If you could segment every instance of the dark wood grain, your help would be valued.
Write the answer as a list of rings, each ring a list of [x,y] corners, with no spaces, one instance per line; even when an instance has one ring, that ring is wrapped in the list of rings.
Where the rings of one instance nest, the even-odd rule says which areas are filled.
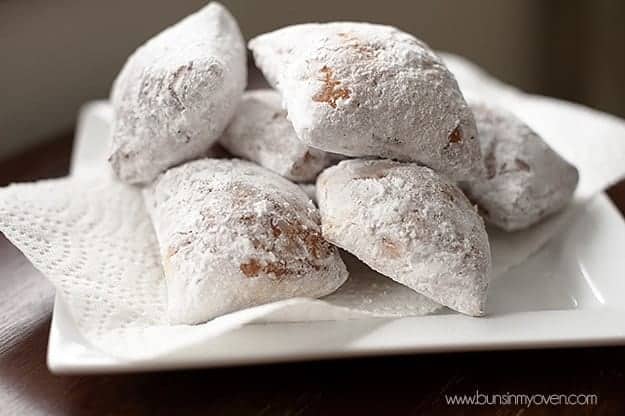
[[[376,358],[192,371],[110,376],[54,376],[46,369],[45,358],[53,299],[53,288],[5,238],[0,235],[0,414],[86,415],[252,414],[256,415],[381,414],[461,414],[532,415],[552,414],[625,415],[625,347],[447,354]],[[518,406],[454,407],[445,404],[444,393],[472,393],[477,390],[489,393],[594,393],[599,395],[599,405],[591,407],[547,407],[524,409]],[[62,176],[67,174],[72,134],[66,134],[44,146],[0,165],[0,184]],[[610,195],[621,211],[625,212],[625,182],[610,189]]]

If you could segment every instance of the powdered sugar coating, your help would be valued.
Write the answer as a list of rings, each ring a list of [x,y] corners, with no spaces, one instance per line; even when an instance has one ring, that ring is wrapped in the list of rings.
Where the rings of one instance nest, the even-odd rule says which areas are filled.
[[[171,323],[199,323],[232,311],[278,300],[301,296],[320,297],[333,292],[346,280],[348,274],[336,248],[324,240],[321,235],[319,212],[298,186],[263,168],[246,161],[217,159],[202,159],[168,170],[143,192],[158,238],[168,291],[168,316]]]
[[[269,81],[282,95],[285,108],[299,138],[306,144],[323,150],[351,156],[372,156],[420,162],[455,179],[481,174],[480,152],[474,121],[454,77],[429,47],[420,40],[393,27],[363,23],[340,22],[321,24],[303,24],[288,27],[256,37],[249,42],[256,63]]]
[[[316,195],[316,185],[313,183],[303,183],[299,184],[300,187],[315,205],[317,204]]]
[[[118,177],[127,183],[145,183],[151,181],[162,171],[181,162],[202,156],[212,144],[216,142],[235,110],[246,84],[246,51],[243,39],[235,20],[224,7],[217,3],[212,3],[157,35],[142,46],[129,58],[113,85],[111,98],[115,113],[115,119],[112,131],[112,146],[109,160]]]
[[[320,171],[339,160],[339,156],[309,147],[298,139],[291,123],[287,118],[287,114],[282,108],[280,95],[277,91],[268,89],[246,91],[235,115],[220,139],[220,143],[232,154],[255,162],[291,180],[300,182],[314,180]]]
[[[355,255],[373,269],[444,305],[463,313],[476,316],[484,314],[491,260],[489,243],[483,222],[472,205],[456,185],[430,169],[411,163],[402,163],[385,160],[355,160],[342,162],[323,171],[317,181],[317,197],[322,219],[322,235],[329,241]]]
[[[477,203],[486,221],[508,231],[513,231],[529,227],[543,218],[564,208],[571,199],[577,185],[579,176],[576,168],[570,164],[549,147],[537,133],[515,116],[502,108],[479,102],[470,102],[477,123],[480,143],[484,160],[486,175],[483,179],[470,181],[462,185],[470,199]]]

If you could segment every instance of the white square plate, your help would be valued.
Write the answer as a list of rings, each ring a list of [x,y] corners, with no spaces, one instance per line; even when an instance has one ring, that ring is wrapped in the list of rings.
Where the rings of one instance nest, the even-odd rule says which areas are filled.
[[[141,361],[122,360],[105,354],[89,345],[77,332],[64,304],[56,297],[48,350],[48,366],[54,373],[96,373],[208,367],[332,358],[410,353],[625,344],[625,256],[621,253],[625,243],[625,222],[604,193],[594,198],[569,226],[537,254],[492,283],[490,294],[489,317],[471,318],[453,313],[397,319],[372,319],[328,322],[251,324],[202,344],[157,359]]]

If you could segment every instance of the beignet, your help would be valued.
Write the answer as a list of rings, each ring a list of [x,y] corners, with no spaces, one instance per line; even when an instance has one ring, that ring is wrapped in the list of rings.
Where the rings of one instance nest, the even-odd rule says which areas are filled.
[[[257,65],[273,87],[281,93],[284,105],[297,135],[305,144],[323,150],[350,156],[371,156],[420,162],[455,179],[482,174],[481,158],[474,120],[453,76],[434,52],[422,41],[393,27],[364,23],[325,23],[289,26],[254,38],[249,43]]]
[[[161,175],[143,192],[159,243],[168,292],[168,316],[171,323],[186,324],[200,323],[229,312],[278,300],[301,296],[317,298],[333,292],[346,280],[348,274],[336,248],[322,238],[319,212],[298,186],[264,168],[242,160],[202,159],[173,168]]]
[[[531,226],[543,218],[564,208],[571,199],[578,182],[578,173],[576,168],[570,164],[548,146],[540,136],[514,115],[501,108],[472,101],[471,107],[477,123],[479,139],[484,160],[486,175],[483,179],[469,181],[461,185],[471,200],[478,204],[481,212],[486,221],[507,231],[519,230]]]
[[[277,91],[269,89],[246,91],[233,119],[228,126],[221,137],[220,142],[229,152],[236,156],[253,161],[293,181],[302,182],[314,180],[320,171],[339,160],[339,156],[309,147],[298,139],[289,120],[286,113],[281,106],[281,97]]]
[[[164,170],[185,161],[203,156],[210,146],[216,142],[234,113],[246,84],[246,49],[236,21],[224,7],[217,3],[212,3],[152,38],[130,56],[114,83],[111,94],[115,115],[112,131],[112,142],[109,160],[118,177],[128,183],[148,183]]]
[[[326,239],[356,256],[373,269],[448,307],[466,314],[478,316],[484,314],[491,261],[489,243],[483,222],[470,202],[455,184],[428,168],[412,163],[401,163],[388,160],[361,160],[355,159],[342,162],[321,172],[317,181],[317,198],[322,220],[322,232]]]

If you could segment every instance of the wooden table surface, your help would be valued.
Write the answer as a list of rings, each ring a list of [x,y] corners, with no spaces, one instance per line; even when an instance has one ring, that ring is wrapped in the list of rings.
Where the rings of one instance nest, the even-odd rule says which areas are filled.
[[[49,373],[45,365],[47,341],[53,304],[53,288],[0,233],[0,414],[91,415],[248,414],[258,415],[377,414],[486,414],[507,415],[556,414],[625,415],[625,347],[444,354],[355,359],[318,362],[114,376],[56,376]],[[0,186],[13,182],[63,176],[68,170],[72,132],[16,158],[0,164]],[[472,393],[478,390],[484,393],[598,394],[598,405],[589,407],[541,407],[497,406],[453,407],[445,404],[444,393]],[[625,211],[625,182],[610,189],[610,195],[621,211]]]

